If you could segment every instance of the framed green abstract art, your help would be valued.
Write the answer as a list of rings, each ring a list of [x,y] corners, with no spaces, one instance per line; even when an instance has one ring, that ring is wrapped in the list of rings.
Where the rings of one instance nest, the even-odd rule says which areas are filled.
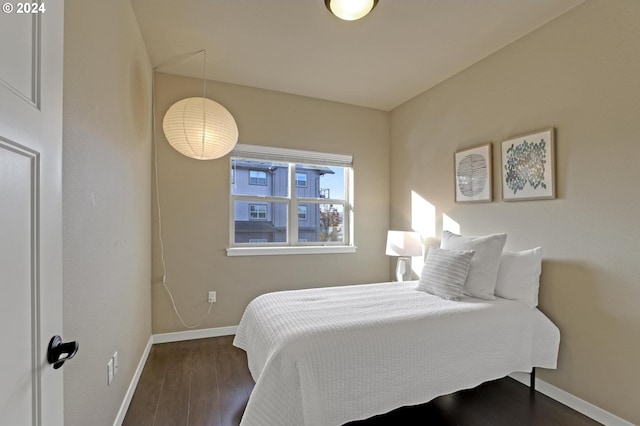
[[[504,201],[512,201],[546,199],[556,198],[555,181],[554,136],[554,129],[550,128],[511,138],[502,142],[501,148],[502,156],[502,196]]]

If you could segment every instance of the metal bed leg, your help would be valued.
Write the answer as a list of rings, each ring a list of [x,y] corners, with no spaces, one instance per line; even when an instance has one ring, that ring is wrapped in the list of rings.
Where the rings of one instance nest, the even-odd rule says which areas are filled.
[[[536,392],[535,387],[535,383],[536,369],[537,368],[533,367],[530,374],[530,397],[532,398],[534,397]]]

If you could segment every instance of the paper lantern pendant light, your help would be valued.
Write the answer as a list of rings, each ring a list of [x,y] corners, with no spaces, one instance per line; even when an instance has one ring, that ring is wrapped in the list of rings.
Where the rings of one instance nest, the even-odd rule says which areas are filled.
[[[171,146],[185,156],[200,160],[208,160],[222,157],[231,151],[238,141],[238,130],[235,120],[228,110],[218,103],[203,97],[194,97],[181,100],[172,105],[165,115],[163,122],[163,129],[166,137]]]

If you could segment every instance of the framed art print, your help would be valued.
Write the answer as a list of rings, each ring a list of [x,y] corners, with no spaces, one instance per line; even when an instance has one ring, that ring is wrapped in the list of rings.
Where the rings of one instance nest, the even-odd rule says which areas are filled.
[[[552,199],[556,197],[555,188],[554,129],[550,128],[520,136],[511,138],[502,142],[501,148],[502,156],[502,192],[503,200],[510,201],[545,199]]]
[[[488,202],[492,201],[492,145],[489,143],[456,152],[454,157],[455,169],[455,202]]]

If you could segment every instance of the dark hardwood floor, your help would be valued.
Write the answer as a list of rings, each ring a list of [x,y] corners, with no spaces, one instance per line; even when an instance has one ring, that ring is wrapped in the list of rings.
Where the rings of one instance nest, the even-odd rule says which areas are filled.
[[[232,346],[233,336],[220,337],[153,345],[123,424],[129,426],[237,426],[254,384],[247,367],[245,352]],[[349,423],[349,426],[423,425],[444,426],[510,426],[519,425],[562,426],[597,425],[600,424],[539,393],[530,399],[529,388],[510,378],[506,378],[486,383],[476,388],[440,397],[426,404],[412,407],[404,407],[370,419]]]

